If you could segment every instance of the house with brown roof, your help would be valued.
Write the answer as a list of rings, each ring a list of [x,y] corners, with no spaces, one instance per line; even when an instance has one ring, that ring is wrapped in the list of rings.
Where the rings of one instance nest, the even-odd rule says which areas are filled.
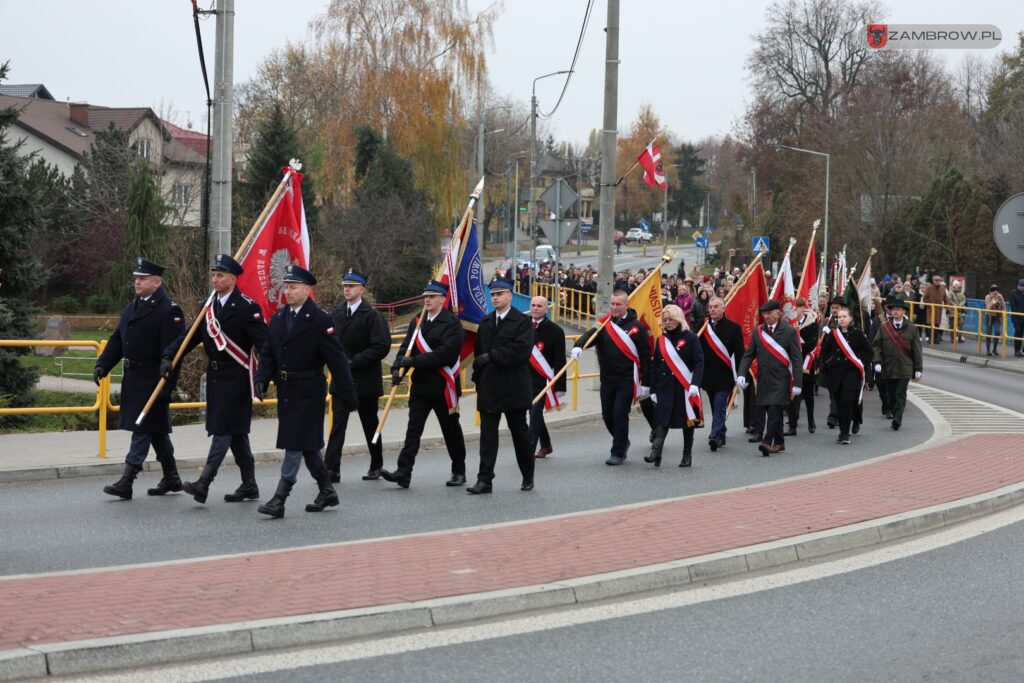
[[[163,121],[149,107],[127,108],[106,107],[81,103],[63,102],[37,97],[23,97],[0,94],[0,108],[14,107],[20,111],[11,131],[11,141],[23,141],[21,153],[37,155],[69,177],[92,146],[97,131],[104,131],[112,124],[127,134],[133,150],[148,160],[152,171],[161,183],[161,192],[171,211],[167,223],[185,226],[199,226],[201,221],[201,204],[207,140],[206,136],[183,129]]]

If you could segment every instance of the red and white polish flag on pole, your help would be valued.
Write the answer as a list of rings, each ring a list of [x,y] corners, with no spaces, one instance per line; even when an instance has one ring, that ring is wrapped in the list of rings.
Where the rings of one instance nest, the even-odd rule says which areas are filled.
[[[265,320],[269,321],[277,309],[285,303],[283,278],[286,266],[293,264],[308,269],[310,261],[310,242],[301,192],[301,183],[303,176],[296,167],[289,166],[284,168],[287,185],[267,215],[240,261],[244,271],[237,281],[239,290],[257,302],[261,307]]]
[[[819,220],[816,220],[806,255],[797,291],[797,297],[806,300],[808,310],[818,312],[818,298],[821,291],[821,274],[818,270],[818,262],[815,247],[815,236]]]
[[[799,318],[795,304],[796,294],[793,279],[790,255],[794,239],[786,253],[773,286],[771,294],[769,298],[778,302],[782,310],[782,318],[793,325]]]
[[[663,190],[667,188],[667,181],[661,158],[660,148],[652,141],[639,156],[637,161],[644,171],[643,180],[649,185]]]

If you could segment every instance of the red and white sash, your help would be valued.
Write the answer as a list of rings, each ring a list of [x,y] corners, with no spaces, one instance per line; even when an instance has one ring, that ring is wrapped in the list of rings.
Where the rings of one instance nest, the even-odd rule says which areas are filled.
[[[609,331],[610,337],[617,347],[633,364],[633,401],[641,397],[641,385],[639,375],[639,355],[635,344],[628,334],[611,320],[604,328]]]
[[[821,340],[820,337],[813,350],[804,357],[802,367],[804,373],[811,373],[813,368],[814,363],[820,355],[821,347]]]
[[[452,366],[438,368],[437,371],[441,376],[445,384],[444,398],[450,414],[458,411],[458,400],[457,385],[458,377],[461,361],[457,358]],[[419,352],[424,354],[433,352],[423,336],[419,327],[417,327],[414,332],[410,343],[415,345]]]
[[[679,355],[673,344],[668,340],[667,335],[662,335],[657,342],[663,359],[673,375],[687,392],[692,384],[692,372]],[[703,424],[702,409],[702,400],[699,393],[695,396],[686,395],[685,408],[688,426],[698,426]]]
[[[839,329],[835,329],[833,334],[838,346],[846,358],[857,368],[861,378],[858,402],[862,401],[865,382],[865,368],[863,363],[856,355],[853,351],[848,342]]]
[[[248,371],[251,397],[258,401],[254,388],[253,380],[257,365],[257,360],[254,347],[247,355],[240,345],[223,332],[219,321],[214,313],[212,304],[207,307],[205,318],[206,330],[218,351],[224,352],[242,367]]]
[[[737,379],[737,374],[734,354],[729,353],[727,348],[715,332],[711,324],[709,322],[705,327],[705,333],[708,339],[710,347],[715,355],[724,363],[729,367],[732,373],[734,384]]]
[[[542,353],[543,347],[543,342],[539,342],[532,349],[530,360],[531,367],[543,378],[548,386],[545,395],[545,410],[550,410],[553,408],[557,410],[564,408],[564,402],[565,392],[556,392],[551,383],[554,378],[554,372],[552,367]]]
[[[764,325],[757,328],[757,332],[763,346],[772,356],[786,367],[789,373],[789,387],[790,393],[792,393],[793,383],[793,371],[789,356],[785,349],[774,340],[771,335],[766,333]]]

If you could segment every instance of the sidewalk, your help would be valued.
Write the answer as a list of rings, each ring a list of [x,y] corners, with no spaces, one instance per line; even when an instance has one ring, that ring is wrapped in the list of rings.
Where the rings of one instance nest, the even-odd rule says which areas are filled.
[[[923,356],[965,363],[981,367],[989,367],[1009,372],[1024,373],[1024,358],[1014,357],[1012,341],[1007,345],[1006,358],[1002,358],[1003,348],[999,348],[996,356],[986,356],[984,342],[980,354],[978,350],[977,337],[966,336],[964,343],[957,343],[955,351],[947,333],[942,343],[931,345],[927,342],[923,343]]]

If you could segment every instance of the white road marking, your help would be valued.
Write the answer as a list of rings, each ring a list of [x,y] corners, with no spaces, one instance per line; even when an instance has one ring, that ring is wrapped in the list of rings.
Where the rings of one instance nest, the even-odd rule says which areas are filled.
[[[802,564],[792,569],[743,579],[680,589],[671,592],[616,602],[568,608],[489,622],[477,622],[461,626],[428,629],[417,632],[350,642],[338,645],[316,645],[306,648],[231,657],[188,664],[139,669],[131,672],[69,679],[87,683],[117,683],[144,680],[151,683],[208,681],[222,678],[253,675],[395,655],[472,642],[490,640],[673,609],[765,591],[870,568],[964,541],[1024,520],[1024,506],[1018,506],[927,535],[859,554],[827,561]]]

